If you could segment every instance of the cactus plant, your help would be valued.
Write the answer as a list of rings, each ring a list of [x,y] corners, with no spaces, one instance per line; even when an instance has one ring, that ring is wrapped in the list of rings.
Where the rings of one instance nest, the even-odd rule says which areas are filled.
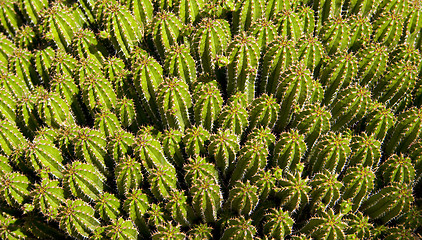
[[[352,207],[352,211],[355,212],[360,206],[363,200],[371,193],[375,186],[374,181],[375,183],[375,173],[371,170],[371,166],[367,166],[357,165],[357,166],[348,168],[342,180],[344,184],[341,190],[342,194],[341,196],[342,200],[350,200]]]
[[[213,81],[206,83],[202,84],[196,87],[193,94],[193,98],[195,99],[194,107],[194,113],[195,123],[202,126],[209,131],[212,131],[215,125],[214,124],[220,114],[222,108],[223,102],[217,82]]]
[[[402,185],[407,185],[411,186],[414,181],[415,177],[415,169],[410,158],[400,155],[392,154],[384,163],[379,166],[378,171],[382,176],[381,178],[385,186],[394,183]]]
[[[273,160],[274,164],[281,169],[285,169],[293,171],[296,169],[296,166],[301,160],[303,158],[306,151],[307,147],[304,140],[304,136],[299,134],[297,130],[291,130],[291,131],[280,134],[279,139],[274,149]]]
[[[264,232],[268,235],[266,236],[272,237],[276,239],[283,239],[288,235],[291,233],[293,224],[294,224],[294,220],[292,219],[287,211],[283,211],[282,209],[270,209],[268,214],[266,214],[266,221],[263,226],[264,230]]]
[[[258,188],[252,184],[248,179],[245,183],[241,182],[237,182],[229,192],[229,196],[226,203],[229,209],[241,215],[248,216],[253,212],[258,203],[259,197],[258,192]]]
[[[226,174],[229,167],[233,165],[237,154],[240,148],[238,140],[236,135],[229,130],[220,130],[215,134],[210,136],[210,142],[208,146],[208,154],[214,159],[217,168],[225,174]]]
[[[253,239],[256,233],[256,229],[252,224],[252,220],[250,219],[246,219],[242,216],[238,217],[240,218],[234,218],[227,221],[225,229],[223,234],[221,238],[222,240],[235,239]]]
[[[205,222],[215,222],[217,219],[217,212],[221,208],[222,196],[220,186],[216,183],[212,181],[198,181],[190,188],[190,192],[192,197],[192,204],[193,208],[198,216]]]
[[[118,198],[112,194],[109,193],[104,191],[96,201],[95,208],[96,212],[99,213],[101,219],[108,222],[115,222],[120,214],[120,202]]]

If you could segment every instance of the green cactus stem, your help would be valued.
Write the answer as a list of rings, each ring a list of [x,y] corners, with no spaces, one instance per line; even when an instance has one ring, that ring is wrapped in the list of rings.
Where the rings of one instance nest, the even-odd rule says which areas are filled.
[[[355,55],[346,51],[342,51],[330,58],[330,59],[326,66],[323,67],[320,74],[320,82],[326,87],[324,97],[323,104],[327,105],[333,101],[338,93],[340,89],[347,87],[350,83],[355,77],[357,73],[358,67],[358,61]]]
[[[368,166],[371,167],[377,167],[381,157],[381,142],[375,139],[373,135],[369,135],[369,136],[365,133],[353,136],[350,143],[351,153],[349,159],[349,166],[354,166],[361,163],[364,167]]]
[[[184,80],[190,86],[192,86],[192,83],[195,82],[197,75],[196,71],[195,62],[193,58],[190,54],[190,48],[186,45],[179,45],[177,44],[170,47],[167,57],[165,61],[164,67],[170,76],[177,77]]]
[[[192,106],[192,101],[191,96],[189,92],[188,85],[182,80],[178,78],[174,77],[169,77],[171,78],[166,78],[158,88],[157,101],[159,104],[161,117],[167,128],[175,128],[183,131],[191,125],[191,119],[189,112]]]
[[[96,228],[101,226],[100,221],[94,216],[95,210],[91,206],[79,199],[75,200],[68,199],[64,205],[60,209],[60,213],[58,218],[59,222],[60,228],[65,231],[71,236],[80,239],[88,238],[92,232],[93,233]]]
[[[92,164],[84,163],[78,161],[74,161],[67,169],[64,174],[64,181],[66,190],[76,197],[80,198],[85,201],[88,202],[99,199],[105,187],[105,183],[106,179]]]
[[[221,238],[221,240],[225,240],[234,239],[238,240],[243,239],[253,239],[257,231],[253,224],[251,219],[245,219],[244,215],[239,217],[227,220],[226,226],[223,234]]]
[[[371,166],[367,166],[357,165],[357,166],[348,168],[342,180],[343,184],[343,188],[341,190],[342,194],[341,196],[342,200],[347,200],[351,201],[352,207],[352,211],[355,212],[360,206],[363,200],[371,193],[374,188],[375,176],[374,172],[371,170]]]
[[[186,239],[186,235],[180,230],[180,225],[174,226],[172,222],[167,222],[166,224],[160,225],[157,226],[157,231],[152,235],[152,239],[155,240],[166,239],[181,240]]]
[[[349,144],[350,144],[350,137],[345,134],[339,133],[329,132],[318,140],[312,148],[307,160],[311,169],[311,173],[314,174],[319,172],[325,169],[329,171],[340,173],[343,169],[346,164],[346,161],[351,151]]]
[[[0,187],[0,198],[4,201],[10,206],[14,207],[18,207],[28,200],[29,200],[31,183],[28,178],[28,177],[21,173],[17,172],[10,172],[3,175],[1,179],[2,183]]]
[[[59,212],[59,208],[65,203],[65,196],[63,188],[59,186],[59,181],[55,180],[51,180],[47,178],[43,178],[38,184],[35,184],[34,188],[31,192],[32,200],[33,205],[45,216],[49,219],[54,219],[58,216]]]
[[[414,199],[411,188],[405,185],[401,185],[396,183],[394,183],[383,188],[374,194],[369,197],[366,201],[364,201],[360,209],[368,216],[372,219],[381,219],[382,222],[386,223],[408,211],[409,208]]]
[[[201,84],[194,88],[193,98],[195,99],[194,107],[194,113],[195,123],[202,126],[209,131],[213,130],[217,119],[220,114],[222,108],[223,102],[218,84],[216,81],[209,81],[211,82]]]
[[[396,127],[393,129],[391,129],[390,137],[386,143],[384,151],[386,156],[390,156],[395,152],[399,153],[402,152],[406,152],[412,142],[416,140],[421,134],[422,114],[422,110],[414,107],[414,108],[409,109],[398,116]]]
[[[111,222],[113,223],[105,228],[106,235],[108,239],[116,240],[121,239],[135,240],[138,239],[138,231],[131,220],[125,220],[121,217]]]
[[[274,148],[273,159],[273,163],[281,169],[285,169],[287,170],[294,171],[297,165],[301,160],[303,158],[307,148],[306,144],[304,140],[304,136],[300,134],[297,130],[291,130],[288,132],[284,132],[280,134],[279,139]]]
[[[193,33],[192,47],[195,54],[195,59],[199,62],[201,69],[202,73],[206,73],[213,76],[218,65],[217,57],[222,55],[226,50],[230,42],[231,38],[230,24],[226,20],[222,19],[217,19],[205,18],[201,20],[198,26]]]
[[[226,203],[227,208],[239,214],[239,215],[248,216],[253,212],[258,203],[259,199],[258,191],[258,187],[252,184],[248,179],[245,183],[240,181],[235,184],[231,190],[230,188],[228,199]]]
[[[322,41],[326,49],[327,54],[330,55],[348,49],[351,35],[351,31],[350,26],[347,20],[342,18],[341,16],[337,16],[327,20],[322,27],[319,32],[319,37]]]
[[[401,154],[399,155],[393,154],[384,162],[379,166],[378,171],[379,176],[380,174],[384,185],[388,185],[391,184],[396,183],[400,185],[405,185],[412,186],[414,182],[415,178],[415,169],[410,158],[406,157]]]
[[[234,34],[238,34],[244,31],[249,30],[250,26],[262,16],[265,9],[264,2],[261,0],[242,0],[237,3],[235,9],[233,13],[233,21],[232,26]]]
[[[354,124],[365,116],[372,102],[371,96],[371,92],[367,89],[358,85],[352,85],[340,91],[330,106],[332,116],[331,121],[331,130],[336,131],[340,130],[347,126],[349,126]]]
[[[358,72],[357,76],[359,80],[359,82],[362,86],[369,85],[374,85],[374,82],[383,74],[387,67],[388,58],[388,54],[387,47],[379,43],[371,44],[367,43],[364,47],[359,50],[357,54],[358,62]]]
[[[160,55],[162,61],[164,61],[168,52],[173,45],[180,43],[182,30],[184,26],[183,22],[173,13],[168,11],[161,11],[163,12],[158,12],[155,16],[151,26],[153,39],[155,47]]]
[[[177,191],[177,180],[174,168],[170,168],[169,166],[159,166],[150,170],[149,173],[148,181],[150,185],[150,189],[156,199],[160,200],[160,201],[169,199],[169,198],[174,191]]]
[[[97,213],[99,213],[101,221],[102,220],[108,222],[113,222],[117,220],[117,219],[120,215],[120,204],[121,206],[119,199],[114,195],[110,193],[106,192],[105,192],[101,194],[100,195],[96,201],[95,205],[95,209]]]
[[[189,226],[193,220],[194,213],[187,201],[187,197],[186,196],[183,192],[179,191],[174,191],[169,198],[167,203],[166,206],[167,211],[169,211],[172,217],[176,222],[182,226]]]
[[[260,55],[260,50],[255,38],[255,37],[247,35],[247,32],[243,32],[235,36],[233,40],[228,47],[227,52],[229,63],[227,66],[227,92],[230,97],[237,92],[245,92],[247,96],[248,102],[250,102],[254,99],[256,90],[255,89],[255,80],[257,76],[257,73]]]
[[[139,189],[143,179],[141,164],[134,159],[129,156],[125,156],[120,159],[115,169],[115,178],[118,192],[122,196],[126,196],[134,190]]]
[[[210,143],[208,146],[208,152],[211,157],[215,160],[216,166],[219,170],[223,172],[224,176],[229,168],[229,167],[233,165],[240,147],[239,148],[239,143],[236,135],[229,130],[220,130],[215,134],[210,136]]]
[[[305,136],[305,141],[308,148],[311,149],[316,140],[321,136],[325,134],[330,130],[331,126],[330,119],[331,121],[331,113],[324,107],[317,103],[315,104],[308,104],[294,114],[292,125],[293,126],[298,129],[299,133]]]
[[[298,54],[295,50],[295,42],[286,38],[277,37],[267,46],[267,51],[263,57],[262,75],[261,80],[260,88],[260,92],[265,92],[269,94],[274,94],[276,91],[278,82],[280,78],[281,73],[288,69],[298,58]]]
[[[271,208],[265,217],[266,220],[263,227],[266,236],[271,237],[278,240],[283,239],[292,232],[292,228],[294,223],[293,219],[287,211],[283,211],[280,207],[280,209]]]
[[[192,197],[192,205],[194,210],[201,219],[205,222],[215,222],[217,219],[217,213],[221,207],[222,202],[223,198],[221,193],[220,186],[212,181],[197,181],[190,189],[190,193]]]

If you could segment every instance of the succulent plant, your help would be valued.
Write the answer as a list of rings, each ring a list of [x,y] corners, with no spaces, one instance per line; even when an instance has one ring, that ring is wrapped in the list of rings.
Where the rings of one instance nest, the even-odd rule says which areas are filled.
[[[275,0],[74,0],[0,0],[0,183],[0,239],[321,239],[415,239],[421,235],[422,127],[421,123],[422,89],[422,3],[417,0],[301,0],[297,1]]]

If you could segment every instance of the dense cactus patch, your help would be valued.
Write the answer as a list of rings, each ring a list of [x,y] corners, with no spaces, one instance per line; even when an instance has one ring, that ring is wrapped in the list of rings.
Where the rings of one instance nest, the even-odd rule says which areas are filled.
[[[420,0],[342,0],[330,1],[294,0],[0,0],[0,239],[154,239],[228,239],[420,239],[422,234],[422,4]]]

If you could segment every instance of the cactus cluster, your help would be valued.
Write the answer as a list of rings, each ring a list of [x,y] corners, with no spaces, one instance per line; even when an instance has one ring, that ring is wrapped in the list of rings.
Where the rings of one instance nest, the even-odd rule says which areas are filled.
[[[421,0],[316,1],[248,0],[0,0],[0,239],[154,239],[186,239],[193,240],[216,239],[420,239],[422,235],[422,9]]]

